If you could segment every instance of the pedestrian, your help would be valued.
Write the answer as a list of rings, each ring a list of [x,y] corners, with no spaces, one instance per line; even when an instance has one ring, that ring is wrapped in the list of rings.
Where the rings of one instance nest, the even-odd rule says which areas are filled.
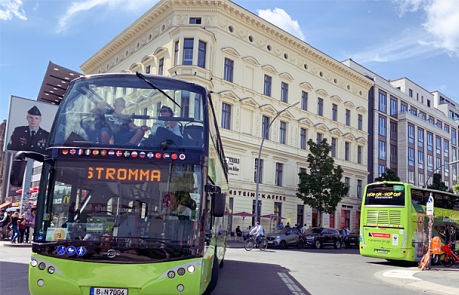
[[[20,234],[18,226],[18,222],[20,218],[18,210],[11,215],[11,229],[13,233],[13,235],[12,233],[11,243],[16,243],[16,241]]]
[[[25,228],[26,228],[25,214],[21,214],[19,219],[18,222],[19,235],[17,240],[19,244],[20,243],[24,243]]]
[[[26,211],[25,215],[24,213],[25,224],[24,235],[25,243],[29,243],[30,233],[30,229],[32,225],[33,223],[34,225],[34,214],[33,216],[32,211],[29,207]]]

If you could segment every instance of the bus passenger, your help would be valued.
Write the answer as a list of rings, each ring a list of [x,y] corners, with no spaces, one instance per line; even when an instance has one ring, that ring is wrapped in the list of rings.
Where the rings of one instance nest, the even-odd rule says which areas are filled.
[[[94,112],[100,116],[99,121],[96,125],[96,127],[99,131],[99,141],[103,144],[120,144],[127,143],[131,145],[137,145],[143,137],[145,133],[149,128],[146,126],[139,126],[135,125],[130,116],[123,113],[127,102],[121,97],[115,99],[113,109],[105,113],[107,103],[101,102],[94,111]]]
[[[167,117],[173,117],[174,115],[173,111],[170,107],[166,106],[162,106],[160,110],[160,117],[162,117],[164,121],[158,121],[152,126],[151,131],[151,136],[147,139],[143,145],[148,146],[157,146],[164,142],[170,141],[174,144],[181,144],[183,139],[180,126],[178,121],[172,120],[167,120]]]

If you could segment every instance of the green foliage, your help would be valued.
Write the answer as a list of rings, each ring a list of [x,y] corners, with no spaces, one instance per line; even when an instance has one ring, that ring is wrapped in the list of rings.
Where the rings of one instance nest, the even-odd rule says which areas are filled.
[[[434,173],[433,176],[432,185],[429,185],[428,188],[442,191],[448,191],[448,187],[446,186],[445,182],[441,181],[442,175],[438,173]]]
[[[375,178],[375,181],[400,181],[400,178],[396,175],[394,171],[389,168],[386,167],[384,173],[379,177]]]
[[[300,180],[297,197],[303,200],[305,204],[309,205],[310,207],[315,208],[319,211],[331,214],[335,212],[337,205],[350,189],[341,181],[343,172],[341,166],[335,167],[333,158],[329,155],[331,148],[326,139],[319,143],[316,143],[309,139],[308,144],[310,152],[307,157],[307,161],[309,166],[309,172],[303,172],[299,173]]]

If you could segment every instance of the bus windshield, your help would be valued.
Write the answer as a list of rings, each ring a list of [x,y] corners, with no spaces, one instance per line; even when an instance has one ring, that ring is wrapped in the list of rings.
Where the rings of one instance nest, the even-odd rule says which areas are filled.
[[[115,145],[119,147],[168,148],[203,148],[203,140],[204,113],[203,104],[205,91],[202,87],[172,79],[155,79],[154,84],[150,81],[148,77],[129,74],[120,74],[108,76],[85,78],[80,78],[73,81],[66,94],[66,98],[61,104],[49,142],[49,147],[70,146],[100,146]]]
[[[74,243],[78,240],[82,243],[97,244],[103,256],[108,249],[169,248],[175,249],[166,256],[171,259],[176,255],[193,254],[193,248],[198,246],[198,238],[199,218],[202,182],[201,167],[195,164],[173,163],[135,163],[131,162],[85,161],[80,162],[68,161],[59,161],[53,167],[46,164],[44,169],[48,169],[49,185],[46,198],[46,207],[38,238],[42,242],[65,242]],[[165,259],[162,254],[156,257],[157,253],[144,253],[147,257]],[[104,242],[107,249],[102,249]]]
[[[379,183],[375,183],[377,184],[368,185],[366,190],[365,201],[364,205],[377,205],[392,206],[404,206],[405,202],[405,185],[401,184]]]

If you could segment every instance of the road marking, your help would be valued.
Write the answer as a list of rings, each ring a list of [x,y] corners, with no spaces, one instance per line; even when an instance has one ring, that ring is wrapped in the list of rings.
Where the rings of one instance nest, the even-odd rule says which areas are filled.
[[[399,278],[403,279],[422,280],[413,276],[418,271],[404,270],[391,270],[387,271],[382,274],[384,277]]]

